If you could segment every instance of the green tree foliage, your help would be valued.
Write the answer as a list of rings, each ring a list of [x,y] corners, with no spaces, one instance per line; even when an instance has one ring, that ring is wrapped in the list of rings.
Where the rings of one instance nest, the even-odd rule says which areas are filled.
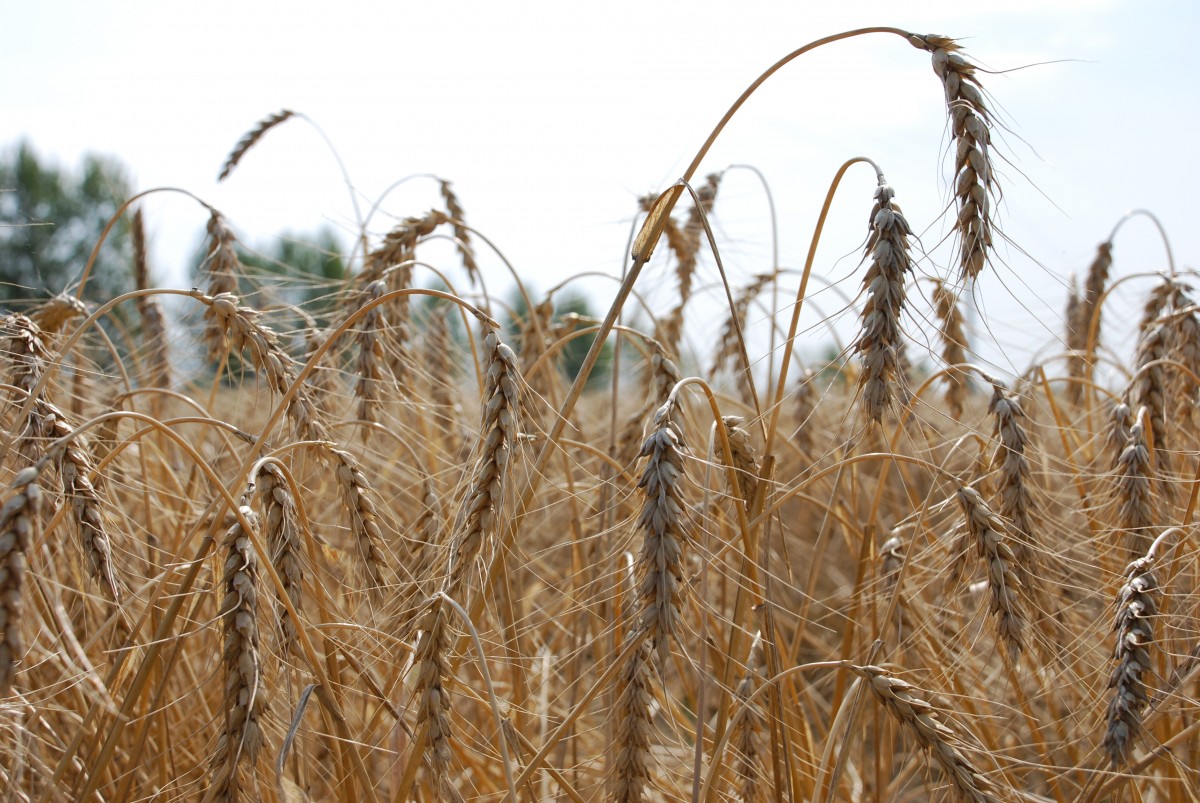
[[[332,228],[326,227],[311,233],[284,233],[268,251],[255,252],[239,247],[239,259],[248,270],[248,282],[267,291],[272,297],[266,300],[274,304],[287,304],[301,307],[322,326],[328,325],[328,317],[337,303],[333,294],[342,289],[347,270],[341,243]]]
[[[39,157],[29,142],[22,142],[0,157],[0,304],[6,305],[45,298],[77,285],[90,254],[111,217],[132,192],[126,168],[114,159],[92,154],[86,155],[77,169],[62,169]],[[122,219],[112,231],[100,251],[85,289],[85,298],[104,301],[132,289],[132,248],[128,223]]]
[[[587,326],[594,315],[586,298],[580,295],[565,293],[556,297],[551,324],[551,340],[556,340],[578,327]],[[569,381],[574,381],[594,340],[593,334],[571,339],[558,353],[556,362],[560,370]],[[504,327],[509,334],[514,348],[520,352],[522,348],[522,333],[528,317],[528,308],[523,297],[515,291],[509,305],[511,313]],[[612,367],[612,344],[606,342],[588,379],[588,386],[593,387],[605,381]]]

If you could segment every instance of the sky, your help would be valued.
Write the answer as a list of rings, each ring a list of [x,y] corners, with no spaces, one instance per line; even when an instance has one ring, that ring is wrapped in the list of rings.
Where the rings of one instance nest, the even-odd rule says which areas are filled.
[[[112,154],[128,165],[137,188],[184,187],[222,210],[245,243],[266,250],[282,235],[331,224],[350,244],[358,225],[350,192],[321,132],[296,119],[268,133],[226,183],[215,179],[227,152],[258,120],[286,106],[311,117],[341,156],[363,213],[398,179],[367,228],[379,237],[397,220],[440,204],[431,173],[452,180],[471,224],[492,239],[528,283],[541,292],[568,276],[593,272],[620,274],[639,195],[663,190],[679,177],[724,110],[767,65],[812,39],[856,27],[882,25],[957,37],[978,66],[999,125],[994,132],[1004,198],[997,212],[1006,240],[978,287],[980,354],[1012,373],[1058,348],[1068,275],[1085,273],[1096,247],[1127,209],[1148,208],[1163,222],[1180,268],[1194,266],[1200,235],[1190,211],[1200,58],[1200,3],[1093,0],[986,0],[958,2],[766,2],[465,2],[114,3],[0,0],[0,149],[27,137],[43,155],[70,166],[88,151]],[[770,185],[777,213],[780,266],[800,268],[828,182],[844,159],[868,155],[882,167],[930,258],[920,264],[922,276],[951,276],[950,251],[938,245],[948,233],[949,165],[944,99],[927,55],[895,36],[871,35],[828,46],[795,61],[765,84],[729,124],[699,172],[752,164]],[[771,227],[762,186],[752,170],[727,171],[712,221],[733,284],[772,267]],[[875,181],[869,169],[858,168],[839,192],[816,261],[817,284],[836,280],[843,295],[854,296],[861,280],[860,256]],[[145,202],[154,265],[163,284],[190,287],[187,266],[207,216],[183,195],[158,195]],[[1148,219],[1124,225],[1114,249],[1117,276],[1166,268],[1166,250]],[[837,326],[809,334],[801,352],[816,354],[832,339],[852,336],[853,313],[837,315],[847,300],[825,290],[811,297],[811,323],[837,317]],[[1150,279],[1130,281],[1112,304],[1110,345],[1121,350]],[[675,287],[662,250],[638,289],[664,310]],[[694,321],[720,316],[715,270],[707,259]],[[599,312],[607,308],[614,281],[579,281]],[[502,295],[509,283],[499,259],[482,254],[490,289]],[[702,353],[713,326],[693,326],[688,335]],[[433,250],[430,257],[463,278],[452,253]]]

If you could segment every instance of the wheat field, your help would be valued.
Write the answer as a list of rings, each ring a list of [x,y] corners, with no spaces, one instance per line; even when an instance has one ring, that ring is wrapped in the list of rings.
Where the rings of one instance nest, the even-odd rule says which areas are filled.
[[[1002,195],[987,79],[952,38],[878,27],[826,37],[785,56],[735,102],[677,183],[639,202],[625,270],[597,316],[556,314],[553,293],[534,297],[516,274],[487,276],[477,260],[492,239],[473,229],[449,179],[428,180],[435,202],[385,232],[359,231],[349,278],[315,288],[240,260],[235,223],[197,197],[209,220],[200,284],[190,289],[154,286],[139,195],[127,202],[137,290],[101,304],[82,304],[84,287],[3,317],[3,506],[0,512],[0,786],[6,800],[403,801],[513,800],[718,801],[1184,801],[1200,799],[1200,565],[1194,516],[1200,480],[1200,326],[1194,292],[1175,265],[1152,278],[1131,356],[1106,340],[1105,303],[1127,269],[1112,253],[1125,218],[1107,236],[1064,311],[1061,336],[1011,376],[972,361],[974,281],[991,268],[1002,233],[995,212]],[[701,169],[708,148],[758,84],[812,50],[868,33],[903,37],[946,96],[946,183],[949,260],[931,266],[901,204],[927,188],[890,186],[883,166],[859,156],[842,165],[829,188],[803,272],[727,273],[710,220],[720,216],[723,170]],[[804,342],[829,336],[800,326],[826,212],[860,207],[864,222],[852,337],[828,361],[801,360]],[[250,129],[219,168],[225,180],[282,125],[304,125],[304,115],[282,110]],[[875,176],[872,199],[839,190],[849,170]],[[512,280],[523,297],[517,310],[486,291]],[[450,240],[454,262],[423,261],[429,242]],[[715,297],[724,311],[716,323],[692,312]],[[715,332],[716,347],[696,354],[694,332]],[[591,350],[568,371],[565,354],[582,340]]]

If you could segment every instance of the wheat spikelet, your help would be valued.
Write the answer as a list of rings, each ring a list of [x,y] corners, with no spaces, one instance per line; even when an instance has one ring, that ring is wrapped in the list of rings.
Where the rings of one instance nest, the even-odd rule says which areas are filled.
[[[998,517],[990,510],[981,496],[975,489],[965,486],[958,489],[957,496],[965,517],[968,533],[974,541],[977,554],[986,566],[991,599],[990,612],[995,616],[998,638],[1006,646],[1009,656],[1014,658],[1025,649],[1023,635],[1027,621],[1015,556],[1005,537],[1004,526]]]
[[[859,377],[858,391],[861,406],[869,421],[879,424],[885,412],[891,409],[897,399],[897,388],[901,397],[906,396],[905,374],[900,365],[903,346],[901,319],[905,297],[905,281],[912,268],[909,239],[911,230],[898,205],[893,204],[894,190],[881,180],[875,192],[866,252],[872,259],[862,285],[868,297],[863,309],[860,335],[852,348],[861,355],[862,370]]]
[[[158,299],[153,296],[140,295],[135,300],[135,306],[143,322],[142,340],[145,351],[146,381],[154,387],[165,388],[170,387],[170,370],[165,319]],[[150,276],[142,211],[140,207],[134,214],[131,228],[134,254],[134,274],[136,290],[146,290],[152,287]]]
[[[478,268],[471,244],[470,233],[465,224],[465,212],[451,186],[451,182],[439,179],[440,191],[452,224],[457,249],[461,257],[464,269],[467,273],[472,288],[476,287],[480,277]]]
[[[1154,640],[1153,621],[1158,612],[1157,598],[1161,593],[1156,577],[1151,571],[1152,557],[1145,555],[1131,563],[1126,572],[1126,580],[1118,594],[1116,615],[1113,628],[1115,634],[1114,667],[1107,687],[1114,691],[1107,710],[1104,749],[1115,769],[1129,762],[1132,743],[1141,731],[1141,719],[1149,700],[1144,675],[1153,671],[1150,650]]]
[[[57,453],[57,467],[62,480],[64,497],[70,501],[81,548],[86,560],[90,575],[110,601],[119,603],[121,598],[113,566],[111,541],[104,519],[102,502],[89,476],[93,469],[91,454],[83,437],[75,433],[61,412],[44,402],[38,402],[49,411],[51,422],[51,436],[56,439],[69,438]]]
[[[279,466],[272,462],[266,462],[261,465],[258,475],[258,489],[267,548],[288,598],[296,612],[302,610],[304,572],[300,531],[295,502],[288,484]],[[296,624],[284,607],[280,606],[278,617],[279,640],[282,650],[295,650],[297,637]]]
[[[224,636],[223,666],[225,683],[224,724],[212,762],[212,777],[204,801],[238,801],[243,793],[240,771],[243,765],[253,766],[265,741],[261,721],[268,709],[263,672],[258,620],[259,566],[251,540],[238,520],[227,530],[222,544],[225,554],[222,585],[223,597],[220,615]],[[258,519],[250,508],[243,506],[240,511],[252,526]]]
[[[227,345],[239,351],[246,351],[254,367],[264,375],[271,390],[280,395],[285,394],[298,376],[293,359],[279,345],[278,336],[274,331],[258,322],[259,312],[253,308],[241,306],[238,297],[230,293],[223,293],[216,297],[200,299],[209,305],[207,314],[218,337],[209,340],[210,356],[219,356]],[[285,412],[300,439],[316,441],[330,440],[318,408],[304,387],[300,387],[292,395]]]
[[[966,336],[955,296],[943,283],[937,281],[933,295],[935,312],[941,321],[939,333],[943,345],[942,357],[947,366],[954,366],[966,362]],[[967,376],[958,368],[949,368],[945,376],[946,388],[944,398],[952,417],[957,420],[962,417],[967,390]]]
[[[249,150],[271,129],[281,124],[295,115],[294,111],[283,109],[278,112],[270,115],[258,123],[240,139],[228,156],[221,169],[217,181],[223,181],[227,178]]]
[[[81,300],[70,294],[63,292],[55,295],[40,304],[32,311],[29,316],[44,336],[50,336],[59,332],[68,321],[87,314],[87,307]]]
[[[958,750],[956,734],[942,720],[940,712],[920,694],[919,690],[879,666],[853,666],[852,670],[863,677],[874,697],[895,720],[915,738],[922,751],[943,771],[957,799],[971,803],[987,803],[997,800],[991,782]]]
[[[519,431],[520,401],[519,397],[520,375],[516,356],[510,347],[503,343],[495,332],[489,332],[484,340],[485,386],[481,409],[481,452],[473,471],[472,480],[459,515],[451,544],[445,592],[456,600],[462,598],[461,590],[474,564],[490,548],[498,529],[498,520],[503,507],[505,491],[511,470],[512,453]]]
[[[26,395],[31,394],[42,378],[51,356],[44,343],[39,329],[27,316],[14,314],[4,318],[3,329],[5,333],[4,348],[9,361],[9,370],[12,384]],[[18,442],[18,451],[25,461],[32,463],[38,459],[42,442],[50,435],[50,423],[45,410],[40,403],[47,389],[43,387],[42,394],[31,407],[25,421],[20,423],[20,436]],[[14,402],[19,406],[25,404],[25,398],[18,395]]]
[[[723,416],[722,421],[727,433],[733,464],[737,474],[737,487],[730,490],[739,497],[748,509],[752,503],[758,487],[760,464],[749,432],[742,426],[744,419],[739,416]]]
[[[1196,305],[1187,292],[1192,288],[1179,282],[1172,282],[1171,311],[1165,322],[1171,358],[1196,375],[1200,377],[1200,321],[1195,313]],[[1177,371],[1172,374],[1174,378],[1167,396],[1175,399],[1176,405],[1174,413],[1177,426],[1184,428],[1193,421],[1197,404],[1198,387],[1195,380],[1184,371]]]
[[[1069,363],[1069,373],[1075,380],[1068,385],[1068,397],[1075,405],[1081,401],[1085,382],[1091,379],[1096,343],[1089,345],[1088,339],[1094,329],[1098,341],[1100,329],[1101,311],[1100,304],[1107,285],[1112,264],[1112,241],[1107,241],[1100,244],[1088,271],[1082,296],[1078,298],[1074,309],[1068,308],[1067,314],[1068,334],[1067,344],[1071,351]]]
[[[458,418],[461,408],[457,400],[458,378],[458,366],[455,360],[455,348],[449,324],[450,307],[446,305],[437,305],[431,314],[426,329],[424,356],[429,387],[429,396],[433,414],[439,425],[438,429],[446,440],[447,451],[452,455],[458,452],[461,440],[458,430]]]
[[[684,555],[689,537],[685,523],[686,505],[682,493],[685,471],[683,462],[685,446],[681,430],[674,420],[675,403],[670,401],[655,412],[654,429],[642,446],[641,455],[647,459],[638,487],[642,490],[643,502],[637,525],[644,538],[637,560],[639,618],[637,627],[647,629],[649,642],[657,653],[660,665],[665,662],[671,641],[677,636],[684,588],[683,567]]]
[[[633,652],[621,671],[617,708],[615,713],[617,749],[613,776],[612,800],[616,803],[641,803],[649,799],[647,795],[653,758],[650,749],[650,741],[653,730],[650,707],[653,697],[651,682],[653,676],[651,646],[643,641]],[[627,638],[638,638],[637,633],[632,631]]]
[[[956,151],[954,192],[958,210],[955,226],[959,240],[960,276],[963,280],[976,278],[986,264],[992,244],[991,196],[998,191],[994,178],[991,159],[990,116],[974,66],[961,55],[959,45],[953,39],[943,36],[914,37],[913,44],[931,53],[933,69],[943,84]]]
[[[343,505],[349,514],[351,536],[357,547],[361,568],[368,587],[372,592],[380,592],[385,588],[393,574],[388,563],[377,509],[369,481],[352,454],[340,449],[329,447],[322,452],[334,470],[334,478],[340,490]]]
[[[1038,504],[1032,485],[1030,465],[1026,452],[1029,442],[1027,431],[1027,418],[1016,395],[1007,393],[1001,384],[996,382],[988,410],[994,417],[993,437],[998,441],[992,457],[992,467],[996,474],[993,494],[997,501],[996,509],[1009,525],[1012,538],[1010,542],[1015,561],[1014,570],[1022,586],[1032,591],[1037,574],[1038,540],[1035,535],[1038,512]]]
[[[382,394],[381,387],[385,380],[384,367],[384,352],[381,332],[386,330],[387,324],[381,305],[376,304],[360,320],[356,328],[355,339],[358,349],[357,373],[353,384],[355,397],[359,400],[357,418],[372,423],[376,422],[375,409]],[[363,305],[382,296],[388,290],[384,280],[376,280],[367,285],[363,292]],[[361,433],[364,440],[369,439],[370,428],[363,428]]]
[[[770,283],[774,278],[774,274],[759,274],[743,287],[735,298],[733,307],[718,336],[718,345],[714,355],[710,374],[718,374],[723,368],[737,365],[741,354],[741,349],[738,333],[745,331],[746,317],[751,305],[757,297]]]
[[[418,702],[417,713],[418,727],[427,727],[425,760],[433,781],[436,800],[454,802],[462,800],[450,777],[452,755],[451,742],[450,700],[448,686],[452,678],[448,654],[451,646],[451,633],[444,606],[439,599],[432,604],[422,623],[422,631],[415,658],[417,670],[416,693]]]
[[[734,770],[738,799],[744,803],[765,803],[769,798],[769,780],[765,763],[767,752],[765,744],[766,719],[762,707],[751,698],[761,682],[762,654],[762,638],[760,633],[755,636],[745,671],[735,690],[733,701],[736,709],[729,726],[732,730],[731,742],[737,752]]]
[[[1170,471],[1169,445],[1170,437],[1167,426],[1167,395],[1170,390],[1168,379],[1168,367],[1161,362],[1169,358],[1172,350],[1170,331],[1160,319],[1170,300],[1173,290],[1170,282],[1165,282],[1151,293],[1143,313],[1134,358],[1135,373],[1125,394],[1132,408],[1144,407],[1147,411],[1148,423],[1153,434],[1154,456],[1159,470],[1166,473]]]
[[[1117,506],[1117,522],[1119,531],[1125,535],[1127,553],[1132,559],[1145,554],[1152,540],[1151,531],[1156,522],[1154,473],[1150,450],[1145,430],[1148,413],[1143,406],[1139,410],[1133,425],[1128,427],[1128,435],[1115,464],[1115,485],[1114,494]]]
[[[15,665],[25,651],[20,631],[22,620],[26,558],[39,517],[42,497],[36,467],[27,467],[17,474],[12,484],[14,493],[0,510],[0,699],[8,695],[15,673]]]

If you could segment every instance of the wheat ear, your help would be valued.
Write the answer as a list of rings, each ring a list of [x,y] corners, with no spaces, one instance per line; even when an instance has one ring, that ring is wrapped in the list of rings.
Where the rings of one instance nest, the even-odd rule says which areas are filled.
[[[352,454],[340,449],[330,447],[324,450],[324,454],[334,470],[335,480],[340,490],[343,504],[349,514],[351,535],[356,544],[365,581],[372,592],[381,592],[388,584],[393,575],[386,556],[385,543],[379,523],[379,516],[369,481]]]
[[[861,331],[853,349],[860,354],[862,366],[858,389],[861,406],[868,420],[878,424],[897,399],[905,395],[904,383],[905,377],[900,365],[903,348],[901,317],[905,300],[905,281],[913,269],[909,251],[911,230],[898,205],[893,203],[894,190],[881,179],[874,196],[875,201],[870,220],[870,234],[865,248],[871,262],[862,285],[868,297],[863,309]]]
[[[745,671],[735,690],[733,702],[736,709],[729,726],[732,732],[731,742],[736,752],[734,772],[738,798],[743,803],[765,803],[769,798],[770,785],[765,762],[767,754],[765,743],[766,719],[763,709],[752,697],[761,683],[762,655],[762,638],[760,633],[755,636]]]
[[[1115,769],[1129,762],[1132,743],[1140,733],[1142,716],[1149,700],[1144,676],[1152,670],[1150,648],[1154,641],[1153,622],[1158,612],[1157,598],[1161,593],[1156,577],[1151,571],[1153,557],[1144,554],[1127,568],[1125,581],[1119,591],[1113,631],[1115,635],[1114,666],[1108,685],[1113,694],[1107,710],[1104,749]]]
[[[996,473],[993,493],[998,502],[997,510],[1010,526],[1012,552],[1015,558],[1014,570],[1022,586],[1031,590],[1037,574],[1038,542],[1035,536],[1038,511],[1038,504],[1032,483],[1031,470],[1026,452],[1029,445],[1027,430],[1027,418],[1016,395],[1007,393],[1002,385],[996,381],[989,409],[994,418],[993,436],[998,442],[992,458],[992,466]]]
[[[225,680],[224,725],[212,763],[212,779],[204,801],[237,801],[243,793],[240,772],[242,765],[253,766],[264,743],[264,738],[261,720],[268,709],[262,669],[262,659],[258,618],[259,570],[257,559],[251,539],[238,520],[227,530],[223,543],[225,558],[222,586],[224,595],[220,614],[224,635],[223,667]],[[249,507],[243,506],[239,511],[253,527],[258,519]]]
[[[425,760],[433,781],[436,800],[454,803],[463,800],[449,777],[452,758],[449,684],[452,678],[449,656],[452,634],[448,623],[444,605],[440,599],[433,602],[423,621],[422,631],[415,658],[417,670],[417,726],[427,728]]]
[[[217,181],[223,181],[227,178],[249,150],[269,131],[294,116],[294,111],[283,109],[278,112],[270,115],[259,122],[240,139],[228,156],[221,169]]]
[[[263,462],[258,472],[257,485],[265,528],[266,545],[287,597],[296,611],[302,610],[304,569],[300,527],[295,502],[289,485],[280,467],[273,462]],[[279,643],[282,650],[295,650],[297,642],[296,624],[281,605],[278,613]]]
[[[449,181],[439,179],[440,191],[450,218],[458,251],[472,287],[477,286],[480,278],[479,270],[471,244],[470,232],[465,224],[465,212]]]
[[[941,322],[939,333],[942,343],[942,357],[947,366],[945,377],[946,388],[944,398],[951,415],[956,420],[962,417],[967,391],[967,378],[961,369],[954,367],[966,362],[966,336],[956,298],[953,292],[942,282],[937,282],[933,294],[933,301],[936,313]]]
[[[976,489],[964,486],[959,489],[957,496],[965,517],[968,532],[975,543],[977,555],[986,565],[991,598],[990,611],[995,616],[998,638],[1006,646],[1009,656],[1015,658],[1024,648],[1023,636],[1027,620],[1015,556],[1005,537],[1004,525],[988,506]]]
[[[519,431],[520,403],[520,374],[516,356],[510,347],[503,343],[495,332],[489,332],[484,340],[485,386],[481,409],[481,449],[451,543],[449,568],[444,591],[454,599],[463,599],[461,591],[474,564],[491,546],[497,532],[507,484],[511,470],[512,454]]]
[[[1091,380],[1096,343],[1089,343],[1093,330],[1099,338],[1101,315],[1101,302],[1107,285],[1112,264],[1112,241],[1105,241],[1098,246],[1096,254],[1089,268],[1082,293],[1074,309],[1068,309],[1068,345],[1072,351],[1070,362],[1070,375],[1080,381],[1072,382],[1068,389],[1068,397],[1076,404],[1082,400],[1084,382]]]
[[[955,176],[954,191],[958,212],[955,226],[959,242],[960,277],[965,280],[977,278],[987,262],[992,242],[991,196],[999,191],[993,175],[991,156],[990,117],[975,67],[961,55],[961,45],[949,37],[930,35],[914,38],[913,44],[931,53],[933,69],[943,84],[955,149]]]
[[[27,556],[38,521],[42,498],[40,487],[37,483],[39,472],[35,467],[27,467],[18,473],[12,484],[14,493],[0,510],[0,698],[7,697],[14,678],[16,664],[23,654],[24,648],[21,632],[25,574]]]
[[[165,320],[159,300],[155,296],[139,295],[134,303],[143,324],[142,341],[146,350],[147,382],[154,387],[165,389],[170,386],[170,370],[167,349],[167,336]],[[134,271],[135,285],[138,290],[145,290],[152,287],[146,243],[142,210],[140,208],[133,214],[132,235],[134,255]]]
[[[731,490],[748,509],[752,503],[758,487],[760,464],[749,432],[742,426],[744,419],[739,416],[724,416],[721,421],[725,427],[730,445],[732,459],[737,478],[737,487]]]
[[[1146,407],[1141,407],[1133,424],[1127,428],[1127,437],[1115,464],[1115,493],[1118,529],[1125,535],[1127,553],[1131,560],[1144,555],[1152,540],[1151,534],[1155,521],[1154,472],[1150,448],[1145,430],[1148,414]]]
[[[385,380],[384,348],[381,334],[387,327],[382,305],[376,304],[360,320],[356,328],[355,339],[358,349],[357,373],[353,384],[355,397],[359,399],[358,418],[371,423],[376,421],[375,410],[382,395],[382,386]],[[377,280],[368,284],[363,293],[364,305],[388,292],[385,280]],[[362,430],[363,440],[369,439],[370,429],[365,426]]]
[[[990,782],[965,756],[958,747],[955,732],[943,722],[941,714],[915,687],[879,666],[853,666],[851,670],[864,678],[873,696],[896,721],[915,738],[921,749],[945,774],[957,799],[971,803],[990,803],[998,800]]]
[[[70,294],[61,292],[43,302],[30,312],[30,317],[44,335],[51,336],[62,330],[66,323],[78,317],[87,316],[87,307],[81,300]]]

